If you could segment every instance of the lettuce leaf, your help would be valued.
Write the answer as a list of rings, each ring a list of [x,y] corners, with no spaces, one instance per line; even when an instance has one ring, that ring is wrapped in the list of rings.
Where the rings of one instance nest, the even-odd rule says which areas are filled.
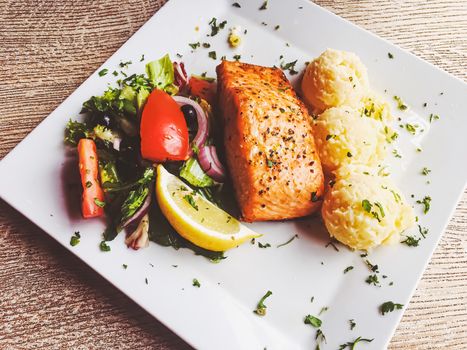
[[[168,54],[167,54],[161,58],[161,59],[149,62],[146,66],[146,72],[150,82],[152,83],[154,87],[161,89],[165,89],[172,85],[174,81],[174,73],[173,64]]]

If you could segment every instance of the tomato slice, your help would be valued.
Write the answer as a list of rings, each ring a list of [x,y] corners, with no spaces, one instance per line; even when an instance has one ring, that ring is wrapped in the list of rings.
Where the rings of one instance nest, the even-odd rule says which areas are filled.
[[[216,102],[217,86],[214,81],[210,81],[192,76],[191,76],[189,81],[189,85],[190,95],[198,97],[203,99],[207,101],[212,107]]]
[[[177,102],[167,93],[158,89],[154,89],[150,94],[143,110],[140,127],[141,145],[141,153],[143,158],[156,162],[183,160],[188,159],[189,143],[189,138],[187,125],[183,114]]]
[[[102,216],[104,212],[103,208],[105,204],[104,193],[100,185],[98,178],[98,157],[94,141],[90,139],[81,139],[78,144],[79,166],[80,173],[83,190],[82,199],[82,214],[84,218],[90,218]]]

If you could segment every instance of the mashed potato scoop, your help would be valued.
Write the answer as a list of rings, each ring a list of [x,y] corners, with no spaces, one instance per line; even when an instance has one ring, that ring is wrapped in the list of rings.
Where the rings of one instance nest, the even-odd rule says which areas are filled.
[[[328,190],[325,196],[321,212],[326,228],[332,237],[352,248],[367,250],[382,244],[399,241],[400,233],[414,225],[415,221],[413,208],[407,204],[405,198],[388,178],[371,175],[372,169],[367,170],[363,167],[343,168],[339,169],[335,182]]]
[[[346,164],[358,164],[375,166],[382,162],[387,152],[387,143],[384,125],[377,120],[365,116],[357,109],[345,106],[329,108],[317,118],[313,129],[313,133],[323,167],[325,172],[329,173]]]
[[[314,113],[318,114],[329,108],[345,105],[357,107],[363,97],[368,94],[369,86],[368,77],[366,68],[357,55],[350,52],[328,49],[308,65],[304,74],[301,86],[304,99],[312,108]]]

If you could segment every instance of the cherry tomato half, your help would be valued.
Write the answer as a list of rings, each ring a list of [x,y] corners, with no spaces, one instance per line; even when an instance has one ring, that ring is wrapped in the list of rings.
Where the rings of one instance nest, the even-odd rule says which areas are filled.
[[[188,158],[189,142],[188,128],[183,114],[177,102],[167,93],[158,89],[154,89],[150,94],[142,113],[140,129],[141,143],[141,153],[143,158],[156,162],[161,162],[173,160],[185,160]]]

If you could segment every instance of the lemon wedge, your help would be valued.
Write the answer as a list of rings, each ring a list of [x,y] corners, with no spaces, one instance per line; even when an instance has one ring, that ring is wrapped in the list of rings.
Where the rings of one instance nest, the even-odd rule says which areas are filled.
[[[239,221],[198,194],[178,178],[167,171],[160,163],[157,167],[156,194],[158,203],[162,212],[169,222],[178,233],[186,239],[198,246],[213,251],[224,251],[237,246],[246,241],[252,238],[261,236],[240,223]]]

